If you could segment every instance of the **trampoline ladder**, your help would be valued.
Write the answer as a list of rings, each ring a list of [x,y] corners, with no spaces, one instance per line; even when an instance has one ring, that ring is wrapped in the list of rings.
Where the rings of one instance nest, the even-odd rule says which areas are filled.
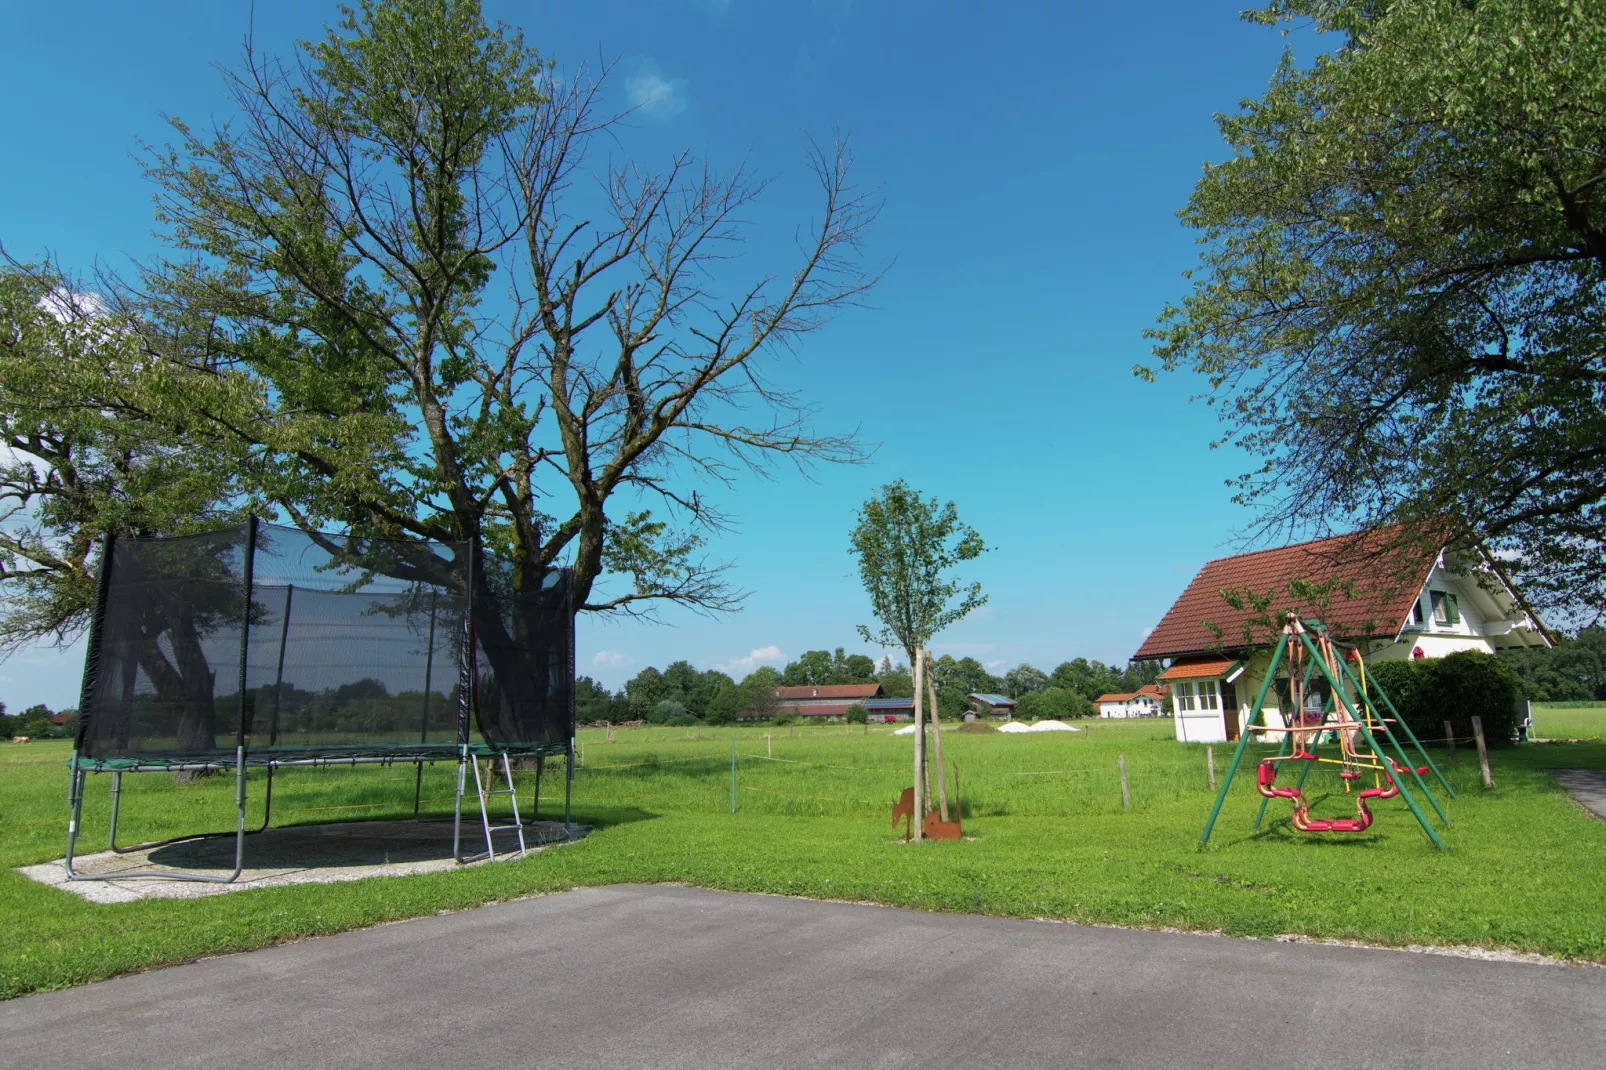
[[[486,776],[482,779],[477,757],[471,757],[487,849],[485,857],[492,862],[496,860],[492,833],[499,831],[516,831],[519,846],[518,857],[524,857],[527,851],[524,833],[524,825],[521,818],[508,755],[504,752],[499,756],[505,788],[490,788],[486,782],[494,782],[495,757],[488,758]],[[512,811],[512,825],[492,825],[487,804],[490,796],[507,795]]]

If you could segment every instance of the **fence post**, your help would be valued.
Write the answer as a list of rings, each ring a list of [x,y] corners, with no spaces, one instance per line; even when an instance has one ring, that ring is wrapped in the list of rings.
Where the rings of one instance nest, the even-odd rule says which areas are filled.
[[[736,812],[736,793],[737,789],[736,778],[736,734],[732,731],[731,742],[731,812],[734,816]]]
[[[772,759],[773,755],[772,738],[771,734],[766,733],[766,739],[767,757]]]
[[[1216,779],[1213,761],[1213,747],[1207,743],[1206,752],[1209,787],[1212,792],[1216,790]]]
[[[1118,762],[1120,774],[1121,791],[1123,811],[1130,811],[1130,804],[1128,788],[1126,765],[1124,753],[1118,755]]]
[[[1451,722],[1446,719],[1443,723],[1448,743],[1448,755],[1450,761],[1454,761],[1456,757],[1456,745],[1457,743]]]
[[[1492,779],[1487,756],[1486,742],[1481,717],[1475,716],[1471,718],[1480,764],[1483,784],[1486,789],[1492,788]]]

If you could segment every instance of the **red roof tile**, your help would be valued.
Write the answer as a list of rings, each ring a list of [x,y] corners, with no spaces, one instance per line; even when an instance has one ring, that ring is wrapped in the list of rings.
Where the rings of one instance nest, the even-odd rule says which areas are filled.
[[[817,698],[822,699],[862,699],[874,697],[880,692],[881,686],[877,683],[859,684],[782,686],[775,689],[775,697],[781,701]]]
[[[1168,680],[1204,678],[1225,676],[1237,660],[1225,657],[1184,658],[1176,662],[1162,673],[1160,678]]]
[[[1144,684],[1136,694],[1140,696],[1157,699],[1163,699],[1165,696],[1164,690],[1159,686],[1155,684]]]
[[[1347,535],[1213,560],[1207,562],[1136,652],[1133,659],[1145,660],[1265,646],[1272,642],[1263,627],[1253,626],[1248,637],[1243,632],[1258,616],[1251,605],[1236,610],[1223,599],[1222,592],[1248,588],[1258,596],[1273,595],[1268,610],[1274,617],[1289,609],[1320,618],[1341,638],[1395,637],[1404,622],[1441,549],[1440,544],[1406,538],[1397,526],[1364,535]],[[1323,607],[1294,597],[1288,587],[1295,580],[1317,585],[1336,584]],[[1220,629],[1219,634],[1206,627],[1206,621]]]
[[[1100,704],[1108,702],[1125,702],[1137,697],[1137,693],[1113,693],[1101,695],[1094,701]]]

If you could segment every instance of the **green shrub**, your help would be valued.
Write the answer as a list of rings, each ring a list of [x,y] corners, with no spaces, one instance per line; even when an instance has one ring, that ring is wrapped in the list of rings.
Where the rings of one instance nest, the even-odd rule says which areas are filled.
[[[869,711],[864,705],[856,703],[849,706],[845,713],[845,720],[849,723],[858,724],[862,724],[866,723],[869,717]]]
[[[776,726],[786,726],[794,723],[795,719],[792,715],[784,713],[778,713],[771,719],[771,723]]]
[[[689,716],[689,712],[683,704],[671,699],[663,699],[647,709],[646,719],[650,724],[661,725],[695,723],[695,718],[690,722],[677,721],[678,718]]]
[[[701,723],[697,717],[688,712],[681,712],[670,716],[660,723],[672,727],[691,727]]]
[[[1496,657],[1483,651],[1461,651],[1442,658],[1408,662],[1380,662],[1369,666],[1370,681],[1382,689],[1417,737],[1436,740],[1444,737],[1444,721],[1448,721],[1455,736],[1463,739],[1473,736],[1472,717],[1481,717],[1487,744],[1492,748],[1510,745],[1516,733],[1518,686],[1517,677],[1510,667]]]

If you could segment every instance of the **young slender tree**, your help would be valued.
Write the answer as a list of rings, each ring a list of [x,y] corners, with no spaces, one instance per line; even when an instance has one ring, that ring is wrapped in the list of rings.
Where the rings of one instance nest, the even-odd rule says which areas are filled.
[[[851,548],[879,627],[857,626],[865,642],[902,648],[913,668],[916,709],[915,758],[915,837],[925,813],[925,735],[922,717],[925,699],[923,650],[937,633],[987,602],[978,582],[963,583],[951,573],[955,566],[975,559],[987,549],[980,534],[959,519],[956,504],[923,497],[901,480],[883,486],[862,505],[850,536]]]
[[[767,184],[739,169],[721,173],[680,152],[655,169],[616,153],[627,132],[604,107],[605,79],[574,69],[561,78],[508,26],[487,24],[472,0],[363,0],[336,28],[282,62],[247,47],[242,65],[224,75],[234,115],[206,131],[174,119],[177,144],[150,151],[148,166],[170,255],[145,274],[152,351],[181,367],[207,369],[210,387],[173,400],[187,434],[231,445],[253,490],[309,533],[335,527],[391,540],[447,540],[475,547],[476,625],[490,652],[520,649],[545,662],[531,623],[503,617],[494,595],[537,590],[554,567],[571,567],[575,611],[647,614],[667,603],[710,612],[735,608],[742,597],[705,553],[704,538],[724,520],[696,487],[779,462],[854,461],[862,455],[850,436],[815,433],[810,406],[766,378],[769,357],[799,344],[874,282],[857,265],[857,250],[877,206],[849,182],[850,156],[840,142],[815,153],[819,214],[799,233],[795,260],[775,270],[740,263],[744,216]],[[499,666],[497,678],[514,684],[530,666]],[[435,559],[423,553],[397,567],[429,570]],[[460,567],[428,580],[460,584]]]

